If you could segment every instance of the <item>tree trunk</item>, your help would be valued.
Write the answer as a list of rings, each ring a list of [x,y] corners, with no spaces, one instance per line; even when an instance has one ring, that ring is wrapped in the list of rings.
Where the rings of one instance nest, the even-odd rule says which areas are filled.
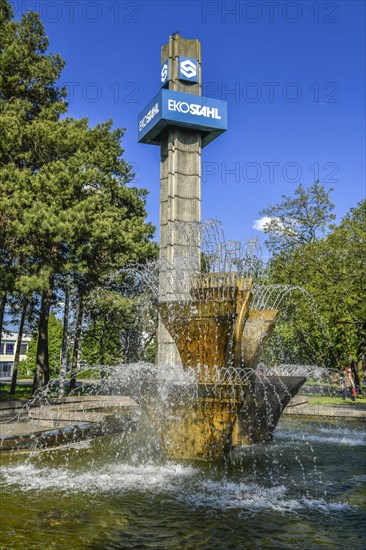
[[[49,282],[50,286],[42,295],[39,325],[37,349],[36,369],[34,377],[33,388],[33,393],[38,390],[44,385],[48,384],[50,379],[48,349],[48,324],[52,298],[53,292],[53,277],[51,277]],[[43,385],[42,382],[42,375],[43,377]]]
[[[3,329],[3,325],[5,310],[7,300],[7,296],[6,293],[4,293],[0,301],[0,341]]]
[[[83,316],[84,307],[83,296],[82,292],[79,297],[79,301],[77,317],[76,321],[74,341],[72,361],[71,369],[70,386],[70,392],[76,388],[76,381],[78,360],[79,350],[79,346],[81,335]]]
[[[105,362],[105,334],[106,320],[106,316],[104,316],[103,321],[101,327],[101,334],[99,342],[99,353],[100,369],[100,373],[101,379],[105,379],[106,377]]]
[[[360,361],[365,354],[366,356],[366,321],[364,321],[362,325],[358,330],[357,333],[359,342],[357,350],[357,360]]]
[[[15,355],[13,369],[11,385],[10,394],[13,395],[15,394],[17,380],[19,364],[20,360],[20,353],[23,333],[25,321],[28,305],[28,300],[24,300],[22,310],[19,328]]]
[[[359,344],[357,350],[357,366],[360,383],[361,394],[365,396],[365,378],[366,374],[363,370],[364,360],[365,355],[366,357],[366,320],[362,325],[362,326],[358,331]]]
[[[104,321],[101,326],[101,335],[99,343],[99,359],[102,369],[105,365],[105,321]]]
[[[67,372],[68,356],[68,336],[69,314],[70,288],[70,275],[68,274],[66,279],[65,294],[65,304],[64,308],[63,329],[62,344],[61,353],[61,361],[59,383],[59,389],[58,396],[63,398],[64,394],[65,381]]]

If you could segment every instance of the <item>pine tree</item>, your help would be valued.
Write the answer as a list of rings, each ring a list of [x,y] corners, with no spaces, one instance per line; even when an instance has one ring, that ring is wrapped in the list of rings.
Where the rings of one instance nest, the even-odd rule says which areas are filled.
[[[123,152],[120,142],[124,132],[120,129],[112,129],[112,120],[91,128],[87,119],[59,118],[66,110],[65,91],[56,86],[64,63],[58,55],[47,54],[48,40],[37,14],[31,12],[23,16],[20,22],[13,21],[10,5],[5,0],[1,0],[0,39],[0,258],[0,298],[20,287],[28,293],[37,293],[41,296],[34,390],[50,380],[48,330],[51,308],[56,296],[57,287],[66,273],[70,273],[73,285],[77,289],[80,306],[80,329],[83,317],[83,302],[88,293],[102,283],[111,270],[119,268],[128,262],[140,261],[151,254],[153,227],[145,222],[146,213],[145,206],[146,191],[127,186],[132,178],[131,166],[122,158]],[[74,368],[77,364],[77,347],[74,342]]]

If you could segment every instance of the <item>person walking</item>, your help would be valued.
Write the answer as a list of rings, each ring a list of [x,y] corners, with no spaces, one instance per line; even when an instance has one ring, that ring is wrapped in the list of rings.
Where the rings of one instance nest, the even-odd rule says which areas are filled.
[[[346,397],[350,397],[351,401],[355,401],[355,393],[356,395],[354,379],[353,378],[351,369],[346,367],[343,372],[343,386],[342,399],[346,401]]]
[[[350,365],[351,371],[353,378],[355,387],[357,394],[361,393],[361,387],[358,370],[358,366],[357,361],[353,360],[351,360]]]

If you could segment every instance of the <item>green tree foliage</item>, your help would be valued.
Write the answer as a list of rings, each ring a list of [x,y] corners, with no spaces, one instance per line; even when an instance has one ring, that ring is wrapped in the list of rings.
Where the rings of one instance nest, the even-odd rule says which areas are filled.
[[[60,114],[66,111],[66,105],[63,99],[65,92],[56,85],[64,63],[60,57],[46,53],[48,41],[38,15],[32,12],[22,16],[20,23],[12,20],[13,14],[9,2],[2,0],[0,7],[0,227],[0,293],[3,300],[6,295],[23,289],[29,297],[33,291],[39,291],[45,279],[49,280],[50,274],[45,270],[41,272],[37,254],[39,249],[30,238],[30,227],[19,215],[23,208],[27,209],[27,195],[34,198],[32,176],[38,174],[39,170],[49,159],[47,152],[47,144],[41,148],[40,137],[49,123],[57,121]],[[46,332],[49,310],[48,303],[42,300],[41,330],[43,347],[48,344]],[[43,356],[45,380],[49,377],[47,362],[47,350],[43,350],[39,357]],[[50,291],[48,297],[50,302]]]
[[[54,313],[51,313],[49,318],[48,329],[48,338],[49,360],[50,376],[55,377],[59,374],[60,366],[60,352],[62,341],[62,330],[63,328],[61,320],[57,319]],[[34,334],[29,344],[28,348],[27,359],[20,362],[20,373],[29,376],[33,376],[36,366],[38,335]]]
[[[145,208],[146,192],[128,185],[132,178],[131,168],[122,157],[121,139],[124,131],[113,127],[112,120],[91,128],[87,119],[59,118],[66,112],[65,93],[57,84],[64,62],[59,56],[47,53],[48,40],[37,14],[30,12],[22,17],[20,23],[13,20],[9,2],[1,0],[0,9],[0,261],[1,300],[7,293],[20,292],[30,297],[35,293],[40,296],[40,303],[35,381],[35,389],[50,378],[48,340],[49,315],[56,293],[66,274],[70,275],[79,297],[79,320],[83,317],[82,304],[88,293],[100,285],[111,270],[120,268],[127,262],[139,262],[151,254],[153,227],[145,222],[146,212]]]
[[[121,273],[113,282],[112,288],[99,288],[89,295],[86,305],[86,326],[83,331],[81,346],[82,350],[82,361],[89,365],[115,365],[124,362],[128,363],[144,360],[153,361],[156,350],[156,344],[155,339],[158,321],[157,306],[153,299],[131,274]]]
[[[133,312],[134,306],[133,300],[110,291],[103,289],[89,299],[87,310],[89,323],[87,329],[83,332],[82,349],[82,359],[89,365],[115,365],[126,360],[128,352],[126,344],[128,343],[128,334],[131,330],[134,324]]]
[[[65,91],[59,88],[56,84],[65,63],[59,55],[46,54],[49,43],[42,24],[37,13],[31,12],[23,15],[20,22],[14,21],[12,9],[7,0],[1,0],[0,5],[0,96],[2,102],[6,102],[5,108],[10,118],[18,108],[22,106],[22,113],[26,120],[30,121],[49,108],[54,111],[56,105],[59,112],[65,110],[65,105],[62,100],[65,95]],[[15,127],[12,123],[8,128],[9,135],[13,135]]]
[[[282,202],[276,205],[270,205],[263,209],[260,214],[268,218],[268,223],[265,224],[264,231],[269,237],[266,244],[270,251],[276,254],[280,252],[289,251],[300,245],[313,242],[317,240],[319,236],[323,235],[329,224],[336,217],[332,213],[333,205],[329,198],[329,192],[316,181],[314,184],[307,189],[300,185],[295,189],[293,197],[282,196]]]
[[[8,1],[1,0],[0,7],[0,186],[11,185],[14,179],[18,176],[17,171],[27,166],[30,167],[28,130],[37,117],[48,118],[64,111],[65,105],[62,99],[64,92],[55,85],[63,65],[60,56],[45,55],[48,42],[37,15],[31,13],[23,17],[21,22],[12,21],[13,11]],[[13,292],[16,276],[16,267],[21,251],[21,241],[14,232],[11,221],[14,215],[14,210],[2,193],[1,201],[5,201],[0,213],[0,297],[1,301],[0,314],[0,327],[7,294]]]
[[[290,306],[295,310],[296,318],[285,336],[281,323],[274,336],[278,338],[282,330],[282,344],[291,348],[293,341],[302,342],[305,349],[314,360],[319,360],[319,356],[323,357],[323,361],[335,365],[349,361],[350,357],[359,358],[366,352],[366,293],[364,259],[366,255],[366,201],[363,201],[346,215],[338,226],[333,226],[326,237],[299,246],[290,252],[286,249],[271,260],[267,273],[270,282],[300,285],[313,297],[317,312],[323,324],[322,328],[319,318],[306,308],[303,298],[297,294],[293,297]]]

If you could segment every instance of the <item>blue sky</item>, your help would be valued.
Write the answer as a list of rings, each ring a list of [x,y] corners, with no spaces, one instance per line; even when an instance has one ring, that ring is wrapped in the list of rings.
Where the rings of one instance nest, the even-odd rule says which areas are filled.
[[[203,150],[202,220],[213,218],[222,221],[227,239],[241,240],[262,234],[252,227],[262,207],[280,200],[282,194],[291,194],[299,183],[309,187],[318,178],[327,188],[334,187],[332,195],[338,219],[365,197],[365,3],[361,1],[279,1],[207,2],[102,0],[98,2],[85,0],[27,1],[12,1],[16,17],[29,8],[39,12],[50,40],[50,51],[59,53],[67,61],[60,83],[67,84],[70,91],[69,115],[76,117],[88,116],[92,125],[112,117],[116,126],[127,128],[123,143],[126,158],[136,168],[136,185],[149,189],[147,206],[149,219],[158,226],[159,216],[159,147],[137,144],[137,115],[160,88],[160,48],[176,30],[185,38],[198,38],[202,43],[204,95],[228,100],[228,131]]]

